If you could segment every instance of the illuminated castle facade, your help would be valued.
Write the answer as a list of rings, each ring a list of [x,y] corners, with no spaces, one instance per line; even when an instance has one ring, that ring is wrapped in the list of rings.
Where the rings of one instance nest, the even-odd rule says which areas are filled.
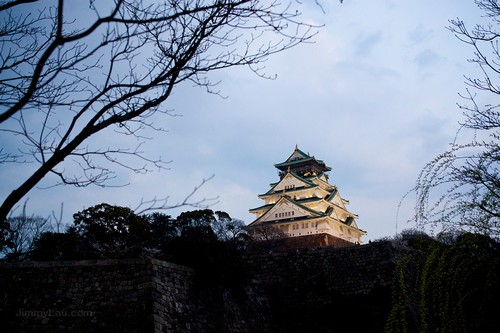
[[[332,170],[322,161],[302,151],[296,146],[292,154],[283,162],[274,165],[279,171],[279,181],[272,184],[270,190],[257,196],[265,202],[262,206],[250,209],[250,213],[256,214],[256,219],[247,226],[252,234],[252,229],[265,226],[271,226],[282,231],[282,236],[293,237],[319,235],[323,234],[326,238],[339,240],[335,244],[362,244],[362,236],[367,233],[359,228],[356,221],[357,215],[349,211],[346,206],[349,202],[342,198],[337,187],[329,183],[328,172]]]

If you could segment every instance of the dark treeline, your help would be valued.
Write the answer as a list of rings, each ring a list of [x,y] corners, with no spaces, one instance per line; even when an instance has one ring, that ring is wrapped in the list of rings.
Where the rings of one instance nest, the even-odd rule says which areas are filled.
[[[250,241],[242,221],[231,218],[228,213],[208,209],[183,212],[176,219],[163,213],[155,212],[150,214],[138,215],[128,208],[103,203],[73,214],[73,224],[63,232],[45,231],[33,237],[31,245],[25,246],[26,252],[15,251],[8,253],[3,260],[8,261],[55,261],[97,259],[150,257],[192,267],[198,270],[204,281],[226,283],[241,283],[249,277],[248,269],[243,263],[243,253],[248,246]],[[11,236],[14,240],[20,230]]]

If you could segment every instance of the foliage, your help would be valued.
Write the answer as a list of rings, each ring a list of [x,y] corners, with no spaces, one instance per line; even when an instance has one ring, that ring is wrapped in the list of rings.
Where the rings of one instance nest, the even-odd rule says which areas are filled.
[[[24,175],[19,185],[0,203],[0,221],[4,221],[8,214],[19,200],[44,179],[55,185],[67,184],[82,187],[90,185],[126,185],[115,181],[117,166],[139,173],[149,172],[152,167],[165,168],[165,160],[144,155],[143,143],[151,136],[151,131],[164,131],[152,117],[158,116],[165,117],[172,114],[165,105],[174,90],[184,83],[204,88],[209,92],[218,94],[210,80],[209,73],[237,66],[246,66],[259,76],[268,77],[261,64],[273,55],[310,40],[316,33],[318,27],[300,21],[300,3],[295,1],[219,0],[176,0],[148,1],[136,0],[90,1],[76,12],[71,2],[62,0],[46,2],[11,0],[0,5],[0,22],[2,58],[0,65],[0,122],[4,127],[0,129],[0,133],[11,140],[9,147],[0,147],[0,166],[10,163],[34,163],[35,169]],[[105,147],[100,139],[104,133],[114,133],[130,136],[131,140],[117,140]]]
[[[103,257],[117,258],[135,256],[140,255],[146,245],[150,242],[151,236],[151,227],[144,218],[135,214],[130,208],[115,206],[103,203],[89,208],[74,214],[74,231],[94,247],[96,253]]]
[[[151,230],[151,248],[161,248],[162,244],[168,240],[179,236],[179,232],[176,224],[176,220],[169,215],[163,213],[156,212],[142,216],[147,222],[150,226]]]
[[[210,228],[219,240],[224,241],[235,241],[240,238],[245,238],[244,221],[232,219],[228,213],[220,211],[213,211],[209,209],[205,209],[203,210],[195,210],[181,213],[176,220],[179,229],[184,230],[187,228],[205,227]]]
[[[38,237],[50,227],[48,219],[38,216],[28,216],[23,215],[19,216],[8,218],[9,228],[10,226],[9,239],[11,246],[4,248],[2,252],[7,258],[14,259],[19,259],[31,250],[34,240]]]
[[[13,246],[12,242],[10,239],[10,226],[7,220],[0,220],[0,250],[5,250],[3,249],[9,248]]]
[[[439,155],[425,166],[418,177],[415,189],[417,198],[415,216],[416,223],[422,228],[428,225],[447,231],[456,230],[469,231],[500,238],[500,114],[497,99],[500,92],[497,81],[500,70],[500,54],[498,49],[500,8],[496,0],[476,0],[476,4],[482,9],[489,20],[488,24],[477,24],[470,31],[461,19],[451,20],[449,28],[459,40],[471,46],[474,51],[474,57],[468,61],[477,65],[484,77],[480,78],[466,77],[466,83],[474,92],[467,89],[467,93],[462,95],[466,102],[459,105],[464,115],[464,120],[450,149]]]
[[[161,252],[161,259],[189,266],[197,269],[199,281],[208,284],[239,285],[243,282],[247,281],[250,275],[248,266],[244,260],[243,251],[248,240],[240,227],[241,221],[232,219],[227,213],[219,211],[215,212],[209,209],[182,212],[175,221],[177,232],[175,237],[169,237],[162,243]]]
[[[492,332],[496,326],[495,311],[500,293],[500,243],[489,237],[480,234],[462,233],[449,237],[441,235],[439,239],[447,240],[443,242],[436,240],[430,241],[428,237],[421,237],[422,243],[414,242],[409,252],[398,261],[398,274],[393,289],[393,303],[386,327],[386,332]]]
[[[44,233],[36,240],[29,257],[32,260],[72,260],[106,258],[132,258],[140,256],[152,257],[195,268],[199,282],[212,285],[238,286],[249,279],[250,271],[244,257],[244,252],[248,240],[239,220],[234,220],[227,213],[208,209],[183,212],[176,218],[157,212],[140,216],[128,208],[102,203],[74,214],[74,225],[64,233]]]
[[[248,240],[248,235],[246,231],[244,222],[240,220],[233,219],[225,212],[219,211],[215,211],[216,220],[212,227],[213,229],[218,238],[218,239],[229,242],[236,242],[240,240]]]
[[[40,216],[33,215],[29,216],[26,209],[27,201],[23,204],[21,215],[16,216],[12,216],[7,219],[6,224],[2,229],[3,239],[0,239],[0,252],[6,260],[22,260],[27,253],[31,250],[34,242],[42,233],[53,229],[49,218],[44,218]]]
[[[33,248],[29,254],[29,259],[36,261],[52,261],[73,260],[94,259],[98,259],[99,257],[94,248],[90,243],[78,235],[71,227],[67,232],[63,233],[53,232],[45,232],[40,237],[35,240]]]
[[[270,225],[258,225],[260,226],[253,227],[252,230],[252,238],[259,241],[272,241],[282,239],[286,236],[284,232],[280,229],[274,226]]]

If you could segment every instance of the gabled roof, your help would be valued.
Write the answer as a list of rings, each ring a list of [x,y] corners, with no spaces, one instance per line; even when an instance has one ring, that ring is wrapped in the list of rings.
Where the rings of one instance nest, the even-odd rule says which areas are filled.
[[[293,160],[300,159],[305,159],[310,158],[312,157],[308,154],[299,149],[297,145],[296,145],[293,153],[289,156],[285,162],[289,162]]]
[[[303,177],[308,180],[309,180],[315,184],[317,184],[322,188],[323,188],[328,191],[332,191],[336,186],[332,185],[327,181],[326,181],[323,179],[318,175],[314,176],[311,176]],[[323,185],[320,185],[321,184]]]
[[[279,182],[272,184],[273,186],[265,193],[259,196],[269,195],[270,194],[275,193],[274,190],[277,186],[287,178],[288,174],[289,174],[299,181],[305,183],[307,186],[304,188],[310,188],[317,187],[318,185],[306,179],[299,176],[293,172],[288,172]]]
[[[261,216],[251,223],[250,222],[249,226],[253,225],[258,224],[259,221],[266,217],[270,214],[272,214],[273,210],[274,207],[281,206],[285,201],[295,206],[299,209],[307,211],[307,212],[316,217],[326,216],[324,213],[314,210],[295,201],[287,196],[283,196],[274,204]],[[266,206],[261,206],[264,207]]]
[[[330,171],[331,169],[330,167],[326,166],[326,164],[321,160],[317,160],[315,157],[305,153],[296,146],[293,153],[285,160],[285,162],[275,164],[275,167],[281,170],[285,170],[288,166],[292,166],[292,165],[306,162],[311,161],[320,166],[325,170],[323,171]]]
[[[274,204],[265,204],[267,205],[263,205],[255,208],[249,209],[249,211],[250,213],[255,212],[262,210],[267,210],[271,208]]]

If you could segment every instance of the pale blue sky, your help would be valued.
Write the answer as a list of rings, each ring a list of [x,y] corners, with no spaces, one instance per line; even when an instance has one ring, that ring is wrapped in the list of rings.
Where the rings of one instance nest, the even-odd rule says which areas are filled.
[[[308,21],[325,24],[312,44],[303,45],[270,58],[266,65],[266,73],[278,75],[275,80],[264,80],[245,68],[235,68],[212,75],[214,81],[221,80],[219,87],[226,100],[189,85],[180,86],[165,108],[175,110],[181,117],[157,118],[156,122],[169,131],[155,135],[143,148],[149,153],[172,161],[170,170],[141,175],[120,172],[121,179],[131,184],[123,188],[77,188],[61,187],[45,190],[34,189],[29,195],[28,211],[45,216],[64,202],[65,221],[71,222],[71,213],[102,202],[134,208],[142,199],[169,196],[172,204],[183,199],[202,179],[215,175],[197,194],[196,198],[219,196],[219,202],[210,208],[228,212],[231,216],[250,223],[254,217],[247,210],[262,204],[257,195],[267,191],[270,183],[279,179],[273,164],[286,160],[296,145],[332,166],[330,181],[338,186],[342,196],[350,201],[349,210],[359,215],[358,225],[368,232],[365,241],[395,234],[398,203],[406,192],[413,186],[421,168],[452,141],[461,115],[456,103],[460,101],[458,93],[465,90],[463,74],[474,75],[477,69],[467,62],[473,51],[456,39],[446,28],[449,19],[460,17],[470,24],[479,22],[481,13],[471,0],[420,1],[360,0],[346,0],[342,3],[323,0],[324,14],[315,6],[305,8],[303,17]],[[0,173],[0,194],[3,198],[17,183],[30,166],[15,166]],[[402,207],[398,230],[409,228],[405,221],[412,213],[412,201],[408,199]],[[98,140],[122,140],[109,133]],[[180,210],[166,211],[175,216]],[[3,140],[2,146],[12,144]]]

